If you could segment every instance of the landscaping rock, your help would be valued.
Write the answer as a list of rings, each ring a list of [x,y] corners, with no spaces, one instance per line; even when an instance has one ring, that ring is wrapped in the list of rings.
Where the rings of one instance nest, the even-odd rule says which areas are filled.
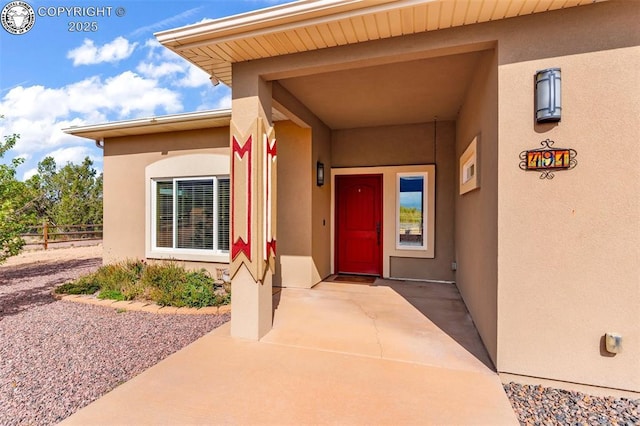
[[[590,396],[580,392],[563,390],[537,385],[523,385],[512,382],[504,385],[504,389],[519,420],[522,425],[636,425],[640,424],[640,399],[635,400],[624,398]]]
[[[112,305],[113,301],[96,299],[90,296],[65,296],[65,298],[86,299],[101,305],[56,300],[51,293],[54,287],[84,274],[95,271],[102,263],[97,248],[52,250],[48,252],[28,253],[12,258],[0,268],[0,425],[51,425],[59,422],[121,384],[229,320],[229,315],[160,315],[143,312],[125,312],[103,304]]]

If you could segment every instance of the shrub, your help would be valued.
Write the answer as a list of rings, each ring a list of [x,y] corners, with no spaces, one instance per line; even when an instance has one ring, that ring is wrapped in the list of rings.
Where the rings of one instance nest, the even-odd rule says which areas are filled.
[[[210,274],[204,269],[197,271],[189,271],[173,262],[160,264],[148,264],[140,260],[128,260],[123,262],[103,266],[93,273],[66,284],[57,288],[55,293],[72,294],[93,294],[100,290],[98,298],[121,300],[150,299],[163,306],[170,306],[181,307],[185,306],[194,307],[217,306],[230,303],[230,286],[225,284],[221,285],[216,284]]]
[[[150,265],[144,270],[141,280],[145,287],[149,288],[149,293],[152,299],[160,305],[165,306],[169,305],[179,307],[185,306],[185,302],[182,300],[182,296],[186,282],[187,273],[185,269],[173,263]]]
[[[84,276],[74,281],[66,283],[60,286],[55,289],[55,293],[60,294],[94,294],[100,289],[100,285],[95,278],[95,274],[89,274],[91,275]]]
[[[121,301],[125,299],[124,295],[119,291],[115,290],[102,290],[98,295],[99,300],[100,299],[108,299]]]
[[[201,271],[187,273],[185,286],[183,289],[182,299],[188,307],[203,307],[213,305],[215,300],[214,289],[214,281],[205,269],[199,270]]]
[[[137,281],[134,273],[130,270],[128,268],[126,263],[117,263],[115,264],[105,265],[98,269],[95,274],[96,275],[95,279],[99,282],[102,290],[112,290],[121,292],[123,288],[128,287]]]

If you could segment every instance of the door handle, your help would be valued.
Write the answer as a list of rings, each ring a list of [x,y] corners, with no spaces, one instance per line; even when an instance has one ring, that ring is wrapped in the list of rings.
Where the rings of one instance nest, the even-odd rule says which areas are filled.
[[[381,230],[381,226],[379,222],[376,225],[377,243],[379,246],[380,244]]]

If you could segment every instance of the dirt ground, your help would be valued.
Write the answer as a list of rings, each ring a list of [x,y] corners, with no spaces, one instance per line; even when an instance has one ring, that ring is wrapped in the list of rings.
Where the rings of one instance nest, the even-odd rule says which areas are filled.
[[[34,250],[24,251],[16,256],[10,257],[7,261],[0,265],[0,275],[3,268],[10,268],[14,266],[36,263],[48,263],[66,261],[77,259],[85,259],[102,258],[102,244],[97,245],[67,247],[63,248],[54,248],[46,250]]]
[[[95,245],[44,250],[24,251],[17,256],[11,257],[0,266],[0,322],[8,316],[17,314],[38,306],[44,306],[55,301],[50,292],[59,285],[94,271],[102,265],[102,245]]]

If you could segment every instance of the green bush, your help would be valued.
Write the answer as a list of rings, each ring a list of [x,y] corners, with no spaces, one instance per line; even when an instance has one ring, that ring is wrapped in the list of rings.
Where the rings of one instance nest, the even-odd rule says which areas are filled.
[[[182,296],[186,282],[187,271],[183,268],[173,263],[148,265],[142,275],[141,280],[149,291],[152,300],[162,306],[172,306],[181,307],[186,305],[182,298]]]
[[[186,283],[183,289],[182,299],[188,307],[202,307],[215,305],[215,301],[214,288],[215,284],[213,280],[206,270],[202,269],[201,271],[195,272],[189,272],[186,277]]]
[[[121,301],[125,299],[124,295],[119,291],[115,290],[102,290],[98,295],[99,300],[100,299],[108,299]]]
[[[56,289],[56,293],[71,294],[93,294],[100,290],[99,297],[106,299],[125,300],[150,299],[163,306],[192,307],[218,306],[230,303],[230,289],[228,285],[218,285],[204,268],[199,271],[188,271],[183,267],[172,262],[160,264],[148,264],[140,260],[128,260],[123,262],[103,266],[93,273],[61,286]]]
[[[116,294],[120,294],[123,300],[134,300],[144,295],[144,286],[140,283],[140,279],[146,267],[144,262],[140,260],[126,260],[126,261],[114,264],[104,265],[95,272],[95,280],[99,285],[102,292],[107,291],[112,291]]]
[[[94,294],[100,289],[100,285],[95,278],[95,274],[91,274],[86,276],[81,277],[74,281],[66,283],[60,286],[55,289],[55,293],[60,294]]]

